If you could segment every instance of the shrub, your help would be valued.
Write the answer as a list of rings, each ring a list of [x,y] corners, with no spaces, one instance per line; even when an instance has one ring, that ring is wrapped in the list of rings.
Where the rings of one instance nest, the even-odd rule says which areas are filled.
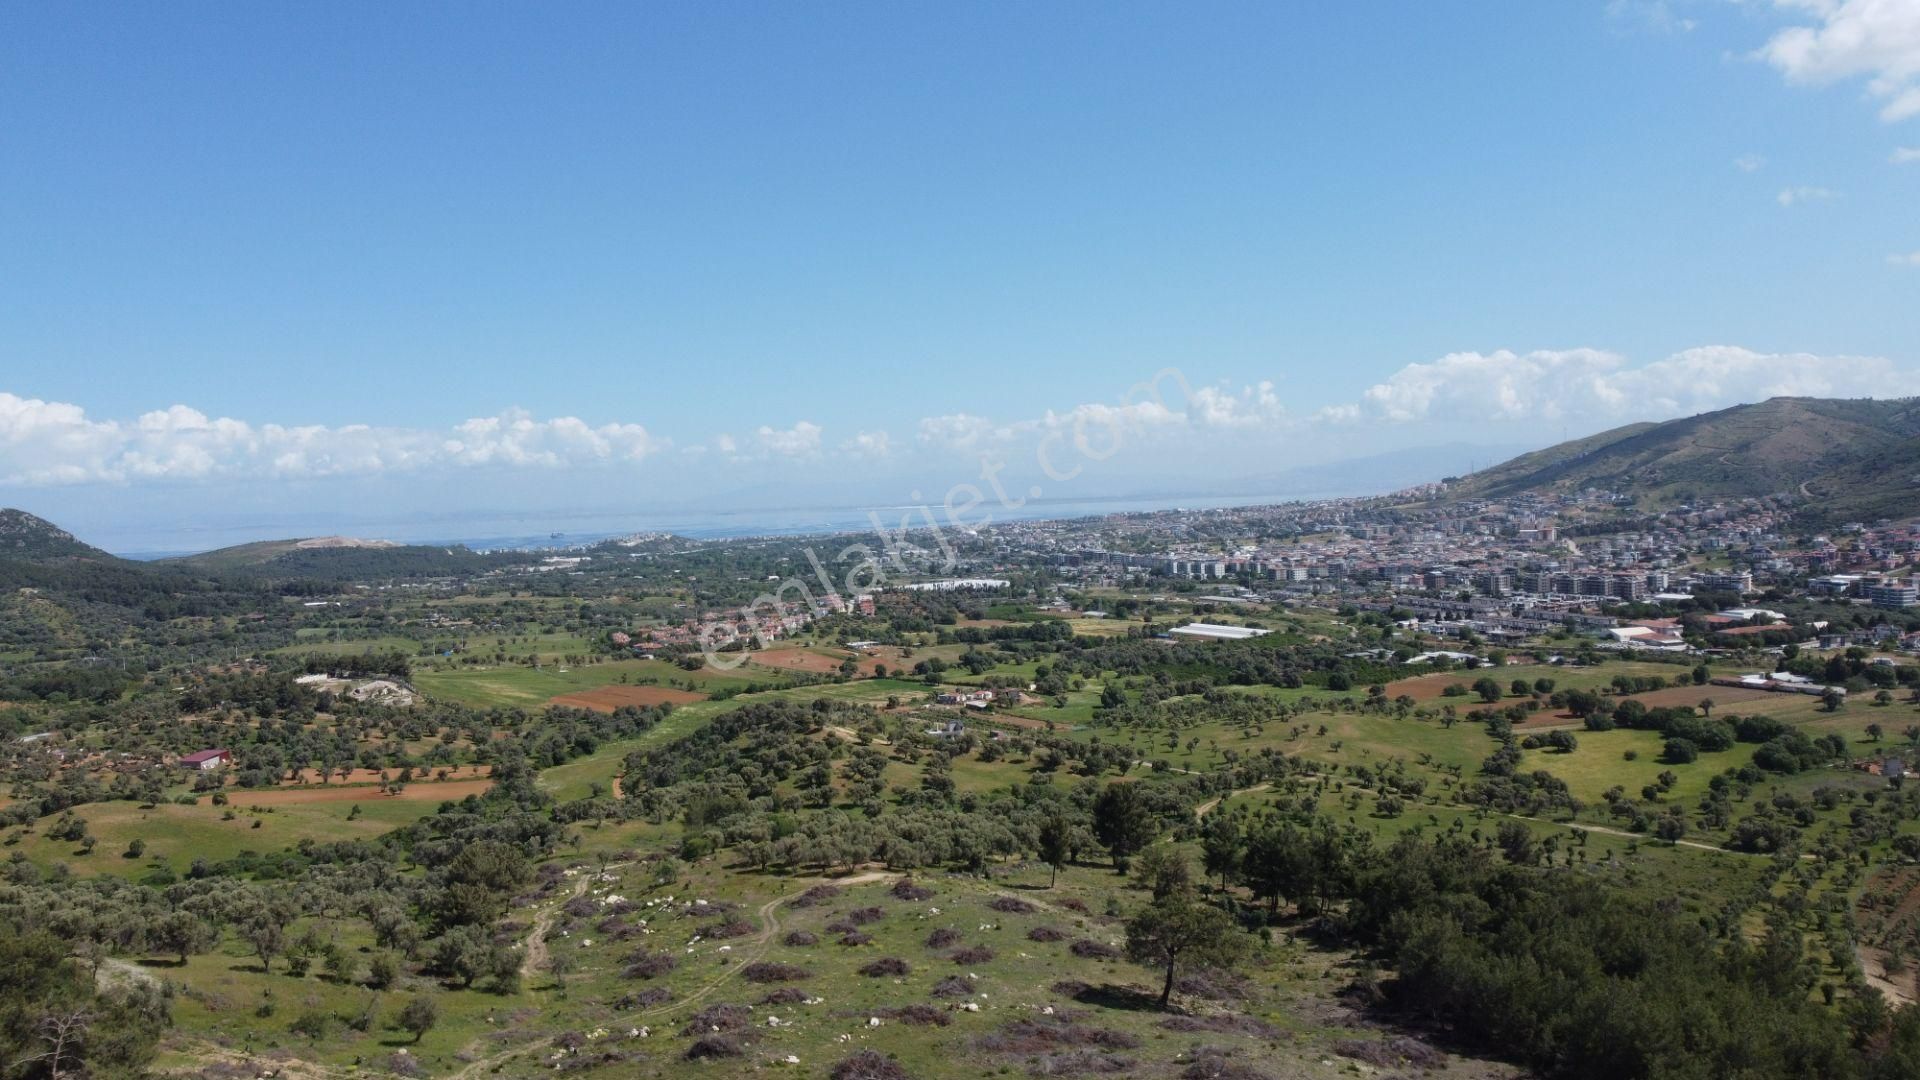
[[[1079,939],[1070,946],[1070,950],[1075,956],[1087,959],[1098,959],[1105,960],[1118,959],[1122,954],[1119,949],[1090,939]]]
[[[836,886],[824,884],[811,887],[790,903],[791,908],[806,908],[816,906],[838,897],[842,891]]]
[[[910,1075],[895,1061],[873,1050],[862,1050],[834,1065],[828,1074],[831,1080],[911,1080]]]
[[[903,878],[894,883],[890,891],[895,898],[908,901],[921,901],[929,899],[936,894],[933,890],[919,885],[910,878]]]
[[[1174,1016],[1161,1021],[1159,1026],[1168,1030],[1183,1033],[1198,1033],[1202,1032],[1244,1035],[1265,1040],[1274,1040],[1283,1036],[1281,1030],[1271,1024],[1253,1017],[1230,1014],[1203,1016]]]
[[[984,946],[972,946],[956,950],[948,956],[954,963],[962,966],[986,963],[994,959],[995,953],[991,948]]]
[[[951,1022],[951,1016],[946,1010],[925,1004],[913,1004],[884,1009],[878,1014],[884,1017],[916,1026],[948,1026]]]
[[[956,998],[969,997],[974,993],[971,981],[961,976],[948,976],[935,983],[931,990],[931,995],[937,998]]]
[[[879,921],[885,917],[885,911],[876,905],[852,910],[847,914],[846,918],[855,925],[865,925]]]
[[[738,1040],[727,1036],[711,1034],[700,1038],[690,1045],[685,1054],[686,1060],[706,1060],[741,1057],[745,1051]]]
[[[893,977],[909,975],[909,965],[903,959],[887,957],[875,960],[859,968],[859,974],[869,977]]]
[[[629,979],[652,979],[671,972],[677,964],[677,959],[673,954],[665,952],[651,952],[642,950],[629,957],[626,966],[621,972],[621,977]]]
[[[811,972],[804,968],[790,964],[771,962],[756,962],[743,969],[740,977],[750,982],[761,983],[788,982],[810,978]]]
[[[843,946],[858,946],[867,944],[872,942],[872,936],[863,932],[853,931],[841,936],[838,943]]]
[[[1401,1036],[1380,1041],[1372,1040],[1340,1040],[1333,1045],[1334,1052],[1342,1056],[1362,1061],[1379,1069],[1396,1069],[1404,1065],[1417,1069],[1445,1068],[1446,1054],[1417,1039]]]
[[[793,987],[782,987],[770,992],[761,999],[759,1003],[769,1005],[785,1005],[798,1004],[807,1000],[809,996],[806,991]]]
[[[1082,1048],[1095,1048],[1107,1050],[1138,1048],[1140,1039],[1119,1031],[1070,1022],[1055,1017],[1040,1019],[1017,1019],[1004,1026],[998,1031],[980,1038],[976,1043],[983,1049],[998,1053],[1025,1055],[1043,1054],[1055,1050]]]
[[[732,939],[750,935],[756,932],[756,928],[752,922],[739,919],[730,919],[720,925],[709,928],[704,932],[707,937],[720,940]]]
[[[747,1007],[736,1004],[715,1004],[707,1007],[694,1015],[682,1031],[682,1035],[691,1036],[713,1033],[725,1033],[743,1030],[751,1026],[751,1013]]]
[[[958,931],[948,928],[941,928],[931,932],[925,942],[927,949],[943,949],[958,943],[962,940],[962,936]]]
[[[818,941],[817,935],[803,930],[795,930],[787,933],[783,939],[785,945],[793,947],[803,947],[815,945]]]
[[[1192,1062],[1179,1074],[1180,1080],[1273,1080],[1272,1076],[1244,1062],[1244,1056],[1223,1047],[1204,1046],[1196,1049],[1192,1055]]]
[[[1035,942],[1050,943],[1065,940],[1067,935],[1062,931],[1052,927],[1042,926],[1031,929],[1027,935],[1028,939]]]
[[[1033,914],[1037,909],[1032,903],[1015,897],[1005,896],[997,896],[986,904],[989,908],[997,912],[1013,914]]]

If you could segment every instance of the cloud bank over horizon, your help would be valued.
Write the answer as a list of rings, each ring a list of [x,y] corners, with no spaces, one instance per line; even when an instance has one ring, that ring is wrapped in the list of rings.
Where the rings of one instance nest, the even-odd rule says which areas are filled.
[[[49,401],[0,391],[0,488],[207,483],[239,479],[274,481],[448,474],[481,470],[642,471],[670,462],[673,472],[721,480],[744,465],[808,470],[887,462],[906,468],[999,454],[1048,442],[1151,447],[1158,464],[1218,468],[1212,454],[1227,440],[1238,446],[1293,445],[1372,424],[1408,429],[1504,424],[1503,437],[1583,420],[1598,428],[1619,422],[1668,419],[1776,396],[1893,397],[1920,395],[1920,370],[1880,357],[1758,352],[1735,346],[1702,346],[1641,365],[1604,349],[1460,352],[1406,365],[1348,402],[1288,408],[1271,380],[1240,387],[1189,383],[1178,370],[1166,369],[1109,402],[1089,402],[1028,417],[992,418],[959,412],[906,421],[907,438],[862,423],[837,432],[812,419],[754,426],[746,439],[721,432],[677,442],[652,427],[655,417],[595,425],[573,416],[537,417],[519,408],[438,428],[345,424],[294,426],[209,415],[182,403],[125,420],[93,418],[81,404]]]

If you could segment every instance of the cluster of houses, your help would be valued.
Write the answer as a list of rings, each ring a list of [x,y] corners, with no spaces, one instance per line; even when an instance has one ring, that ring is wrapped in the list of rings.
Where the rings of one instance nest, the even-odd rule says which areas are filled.
[[[985,710],[995,705],[1008,706],[1019,706],[1024,700],[1023,692],[1015,688],[998,688],[1000,689],[951,690],[940,692],[935,699],[935,704]]]

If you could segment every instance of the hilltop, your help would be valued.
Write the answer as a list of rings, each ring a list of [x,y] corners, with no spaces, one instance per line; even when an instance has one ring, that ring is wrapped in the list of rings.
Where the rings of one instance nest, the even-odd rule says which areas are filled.
[[[1920,471],[1920,399],[1840,400],[1782,397],[1661,423],[1636,423],[1530,453],[1451,483],[1446,496],[1450,500],[1571,492],[1589,488],[1618,491],[1647,506],[1789,493],[1813,500],[1806,513],[1816,518],[1920,515],[1920,488],[1914,474]]]
[[[382,550],[402,547],[396,541],[342,536],[327,537],[257,541],[159,561],[216,569],[258,566],[297,552],[323,550]]]
[[[74,535],[35,515],[20,509],[0,508],[0,560],[41,561],[80,558],[119,562],[115,556],[79,541]]]

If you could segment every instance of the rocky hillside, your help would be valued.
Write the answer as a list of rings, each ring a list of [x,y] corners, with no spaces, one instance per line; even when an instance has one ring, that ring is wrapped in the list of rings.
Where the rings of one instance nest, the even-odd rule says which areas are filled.
[[[1667,422],[1634,424],[1531,453],[1463,478],[1449,487],[1448,498],[1501,498],[1527,492],[1566,492],[1594,488],[1627,492],[1649,506],[1788,493],[1808,498],[1807,514],[1822,518],[1920,516],[1920,399],[1848,400],[1776,398]]]

